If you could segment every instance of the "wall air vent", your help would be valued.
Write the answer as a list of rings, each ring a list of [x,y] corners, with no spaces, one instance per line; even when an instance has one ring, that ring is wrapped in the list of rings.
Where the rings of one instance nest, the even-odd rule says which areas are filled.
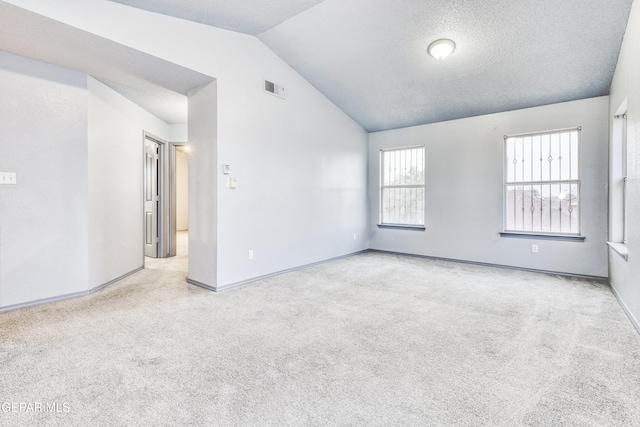
[[[271,94],[283,99],[285,99],[285,91],[284,87],[274,83],[267,80],[265,80],[264,83],[264,91]]]

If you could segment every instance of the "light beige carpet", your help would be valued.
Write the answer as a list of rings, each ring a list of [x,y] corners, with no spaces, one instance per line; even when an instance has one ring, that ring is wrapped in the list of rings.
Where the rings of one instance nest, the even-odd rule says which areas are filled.
[[[640,338],[605,284],[546,275],[372,252],[295,271],[218,294],[185,284],[186,256],[148,262],[146,269],[92,296],[0,314],[0,419],[6,425],[360,425],[507,426],[528,425],[625,426],[640,425]],[[11,411],[7,403],[37,403],[56,404],[58,411]]]

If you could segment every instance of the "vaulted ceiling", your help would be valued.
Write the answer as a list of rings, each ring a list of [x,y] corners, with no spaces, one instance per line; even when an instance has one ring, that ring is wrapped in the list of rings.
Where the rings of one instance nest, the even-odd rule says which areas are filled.
[[[256,36],[344,111],[369,131],[383,130],[548,104],[608,94],[628,18],[632,0],[537,0],[533,2],[504,0],[292,0],[110,0],[131,6]],[[457,48],[451,56],[438,61],[427,54],[427,47],[432,41],[443,37],[454,39]]]
[[[632,0],[537,0],[533,3],[505,0],[121,0],[109,1],[256,36],[366,130],[377,131],[599,96],[608,94],[628,18]],[[186,89],[201,84],[211,78],[0,1],[0,49],[92,74],[169,123],[186,122]],[[444,37],[454,39],[457,48],[450,57],[438,61],[427,54],[427,47],[433,40]]]

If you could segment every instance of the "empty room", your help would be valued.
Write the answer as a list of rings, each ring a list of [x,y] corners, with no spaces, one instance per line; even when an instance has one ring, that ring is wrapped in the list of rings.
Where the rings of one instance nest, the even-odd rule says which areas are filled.
[[[0,0],[0,419],[4,425],[219,425],[640,426],[640,57],[640,4],[631,0],[544,0],[533,2],[454,0],[235,0]]]

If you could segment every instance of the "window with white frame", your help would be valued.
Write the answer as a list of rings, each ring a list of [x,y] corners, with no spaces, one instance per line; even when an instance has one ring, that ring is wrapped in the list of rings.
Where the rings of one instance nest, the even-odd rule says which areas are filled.
[[[505,232],[559,235],[580,235],[580,184],[579,177],[580,127],[562,130],[510,136],[505,136],[505,167],[504,204]]]
[[[611,214],[612,222],[612,235],[610,238],[615,242],[626,244],[627,240],[626,196],[627,194],[627,114],[624,112],[614,116],[613,129],[613,138],[612,167],[611,171],[612,179],[611,197],[613,202]]]
[[[627,132],[627,115],[625,112],[622,117],[623,124],[622,129],[623,136],[622,137],[622,160],[621,164],[622,172],[622,218],[623,216],[622,223],[623,232],[622,235],[624,244],[628,243],[627,242],[627,217],[626,213],[627,197]]]
[[[381,177],[380,204],[380,219],[381,225],[393,225],[423,227],[425,223],[425,146],[420,146],[394,149],[385,149],[380,152]]]

